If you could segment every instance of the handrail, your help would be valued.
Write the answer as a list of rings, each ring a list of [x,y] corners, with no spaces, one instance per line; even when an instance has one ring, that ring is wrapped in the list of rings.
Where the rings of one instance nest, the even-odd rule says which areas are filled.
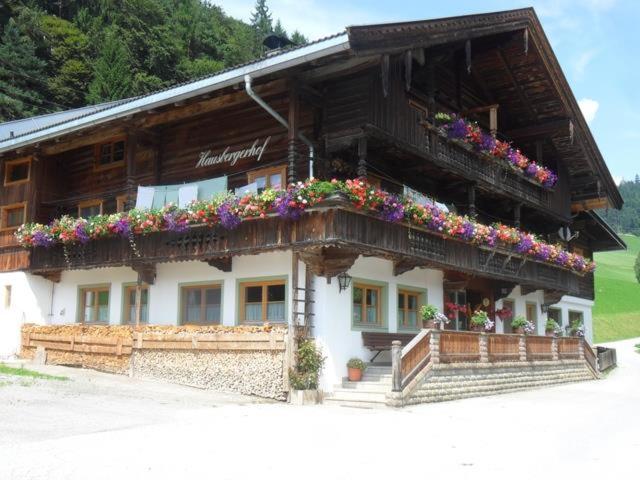
[[[583,346],[584,358],[589,366],[597,376],[598,372],[597,358],[590,344],[583,338],[582,340]]]

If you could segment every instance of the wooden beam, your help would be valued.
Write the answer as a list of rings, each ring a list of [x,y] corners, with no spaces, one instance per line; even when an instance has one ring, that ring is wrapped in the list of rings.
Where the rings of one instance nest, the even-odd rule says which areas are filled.
[[[367,137],[362,137],[358,139],[357,149],[358,153],[357,176],[363,178],[367,176]]]
[[[523,105],[529,112],[531,119],[536,119],[538,116],[536,111],[529,100],[522,86],[516,79],[512,69],[508,62],[501,47],[495,50],[500,63],[504,69],[509,80],[516,90],[519,99]]]
[[[205,261],[211,266],[214,267],[223,272],[232,272],[232,257],[228,257],[222,257],[212,258]]]
[[[571,123],[569,119],[563,118],[542,123],[530,125],[524,127],[508,130],[502,133],[513,139],[544,138],[551,136],[565,136],[569,137],[571,133],[570,124]]]
[[[134,271],[138,273],[138,277],[140,281],[149,285],[154,284],[156,276],[156,264],[154,263],[136,262],[131,265],[131,267]]]
[[[300,251],[300,258],[309,268],[314,275],[325,277],[329,279],[341,273],[348,271],[353,265],[360,253],[358,251],[348,248],[343,248],[330,246],[318,247],[304,249]]]
[[[384,54],[381,59],[381,74],[383,95],[386,99],[387,95],[388,97],[389,87],[390,59],[389,54]]]
[[[571,210],[573,214],[584,211],[607,208],[611,206],[607,197],[600,197],[586,200],[578,202],[573,202],[571,205]]]
[[[57,137],[52,144],[43,147],[42,151],[44,155],[55,155],[67,151],[99,143],[100,141],[126,134],[125,129],[121,126],[98,130],[92,133],[86,132],[82,136],[73,138],[71,134],[61,137]]]
[[[297,87],[293,79],[289,92],[288,126],[289,124],[288,135],[288,153],[287,180],[288,184],[294,183],[297,179],[296,171],[297,151],[296,143],[298,138],[299,114],[299,99]]]
[[[230,107],[250,101],[245,91],[239,91],[237,92],[220,95],[213,98],[188,104],[181,107],[175,107],[160,113],[149,115],[139,121],[139,125],[145,127],[151,127],[162,124],[173,122],[213,111],[218,109]],[[253,88],[256,93],[263,96],[287,92],[287,84],[285,79],[281,79],[261,85],[257,85]]]

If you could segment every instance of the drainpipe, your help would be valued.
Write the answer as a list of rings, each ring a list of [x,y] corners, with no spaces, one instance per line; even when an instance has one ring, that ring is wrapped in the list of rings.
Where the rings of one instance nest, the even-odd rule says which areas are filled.
[[[252,84],[252,80],[251,76],[247,74],[244,78],[245,84],[245,89],[248,95],[266,111],[288,130],[289,126],[288,122],[276,111],[271,107],[259,96],[253,91],[251,84]],[[298,137],[309,149],[309,177],[313,179],[313,172],[315,152],[312,142],[305,136],[299,132]]]

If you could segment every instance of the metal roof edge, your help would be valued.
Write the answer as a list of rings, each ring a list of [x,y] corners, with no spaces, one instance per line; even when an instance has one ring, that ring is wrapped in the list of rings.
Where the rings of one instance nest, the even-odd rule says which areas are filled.
[[[339,34],[296,48],[291,49],[224,71],[212,76],[141,97],[137,97],[100,111],[10,139],[0,140],[0,153],[23,147],[88,127],[135,114],[149,109],[161,107],[168,104],[224,88],[244,80],[246,73],[256,78],[317,59],[344,51],[351,48],[346,31]]]

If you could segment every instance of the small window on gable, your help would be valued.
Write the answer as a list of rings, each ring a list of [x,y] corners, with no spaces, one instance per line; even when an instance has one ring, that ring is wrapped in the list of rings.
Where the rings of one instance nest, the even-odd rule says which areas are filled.
[[[118,166],[124,164],[125,154],[125,143],[124,139],[117,139],[102,143],[96,146],[96,161],[95,165],[97,169],[100,169]]]
[[[103,204],[102,200],[97,199],[95,200],[90,200],[82,202],[78,205],[78,217],[87,219],[97,215],[101,215],[103,211]]]
[[[277,190],[282,189],[286,187],[286,167],[284,166],[278,166],[256,170],[248,173],[248,183],[250,184],[255,182],[257,185],[257,192],[260,193],[266,189],[269,188]]]
[[[25,223],[26,217],[26,203],[22,203],[10,205],[0,207],[0,230],[14,229]]]
[[[8,186],[28,182],[30,178],[31,158],[23,158],[5,162],[5,169],[4,186]]]

